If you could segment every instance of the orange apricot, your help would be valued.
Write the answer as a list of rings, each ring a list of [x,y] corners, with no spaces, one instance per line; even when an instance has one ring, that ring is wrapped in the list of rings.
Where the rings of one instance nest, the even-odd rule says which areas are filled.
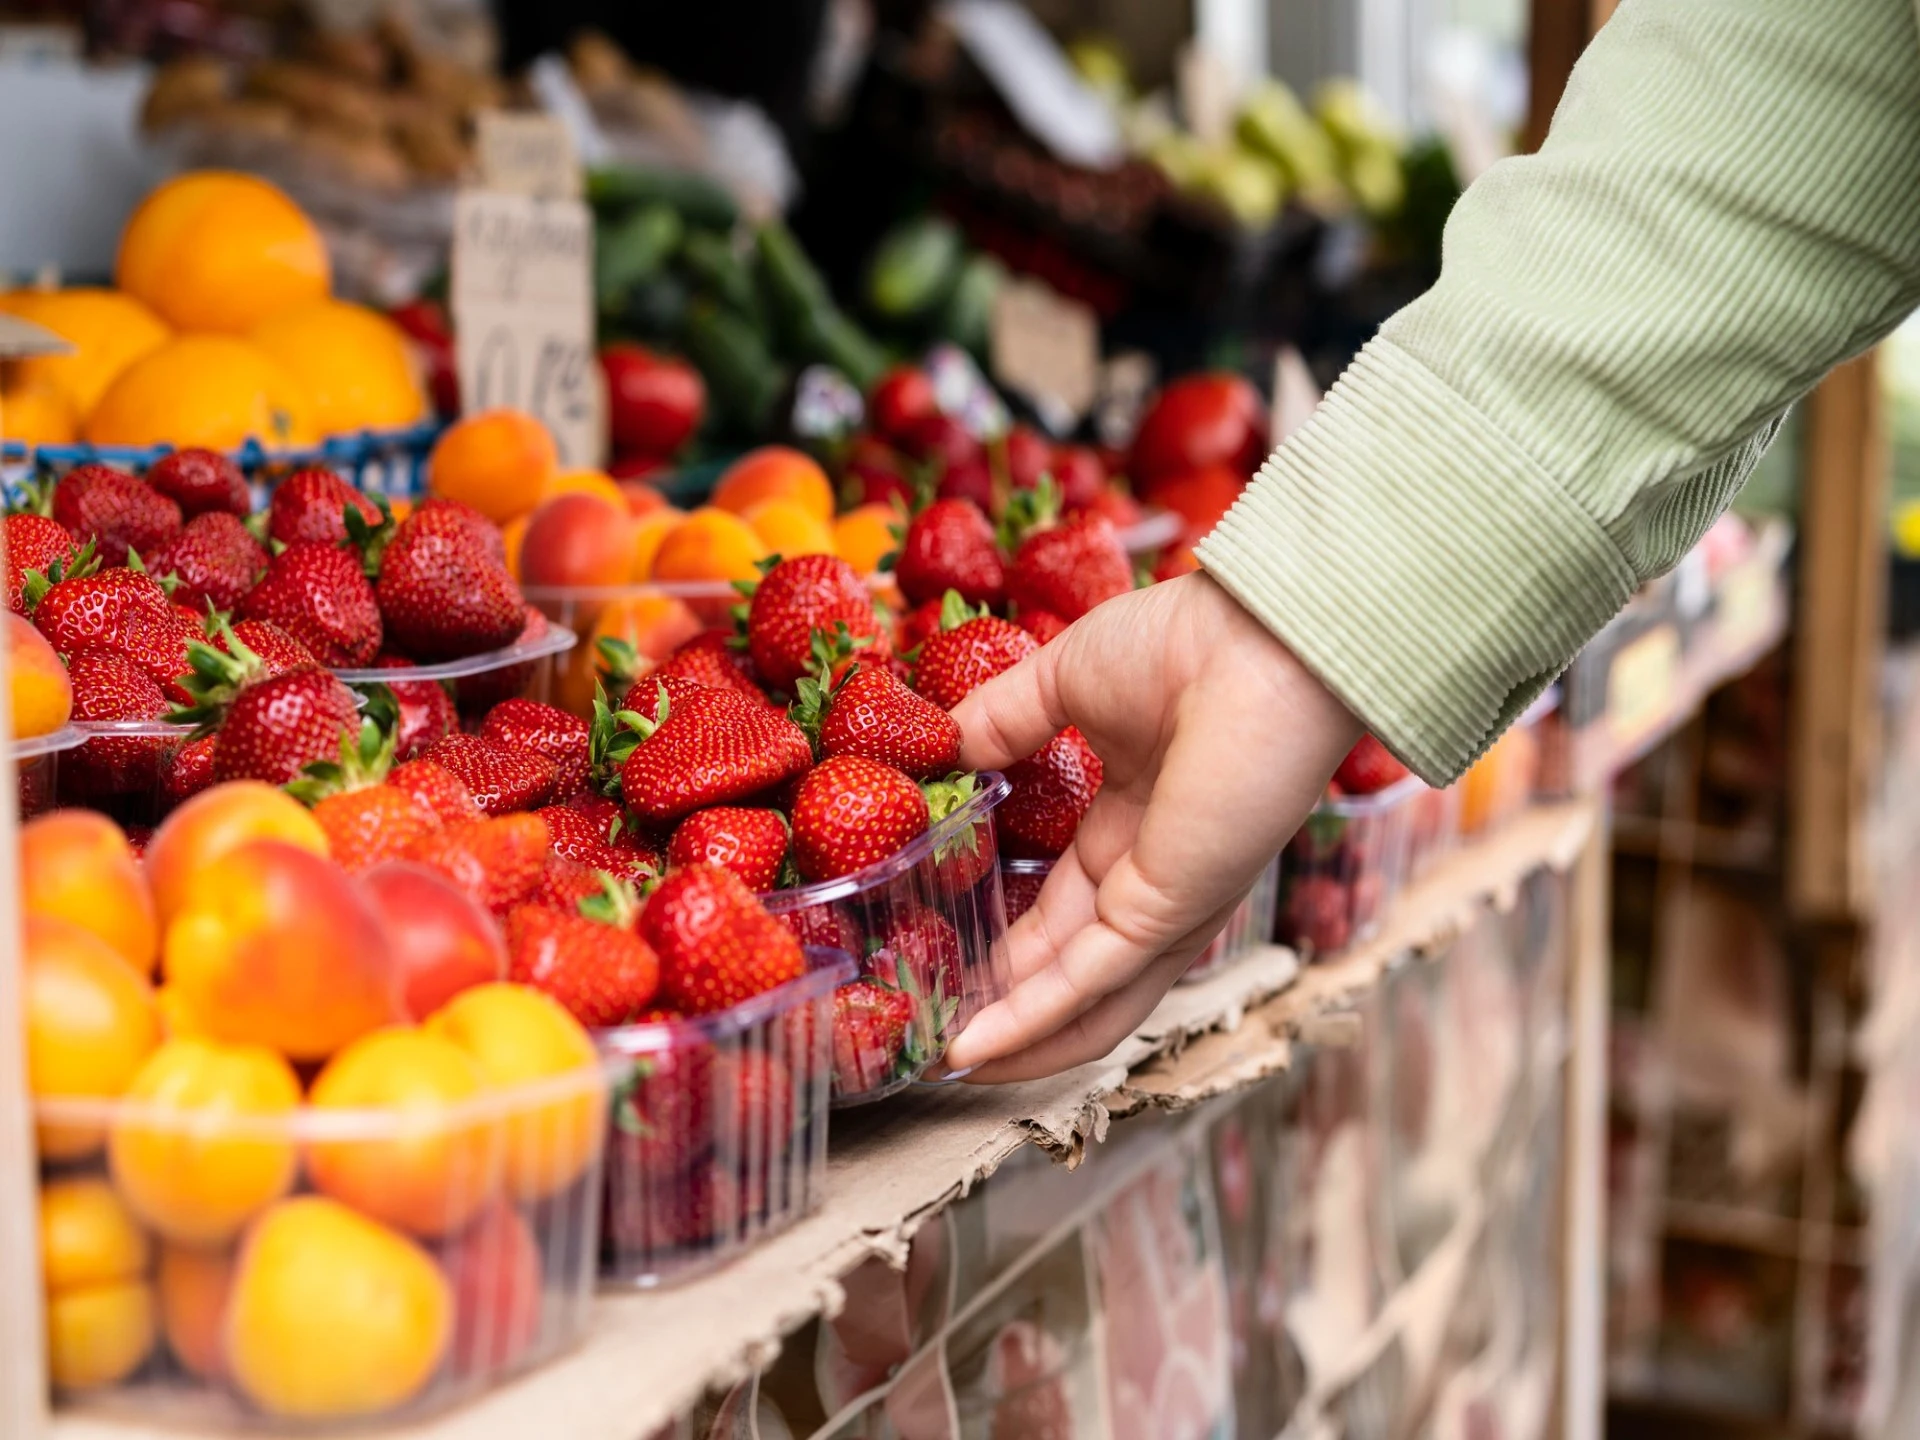
[[[794,500],[810,511],[823,525],[831,523],[834,511],[833,487],[824,470],[812,458],[799,450],[778,445],[759,448],[740,458],[723,473],[713,492],[712,505],[739,514],[766,499]]]
[[[158,951],[158,931],[154,901],[142,866],[121,829],[103,814],[71,808],[40,816],[23,826],[20,833],[20,876],[23,907],[28,914],[64,919],[96,934],[142,975],[152,972]]]
[[[153,890],[158,920],[164,928],[180,907],[191,875],[239,846],[257,840],[278,840],[324,856],[330,851],[327,835],[308,809],[277,788],[254,780],[219,784],[192,797],[167,816],[148,844],[144,860]]]

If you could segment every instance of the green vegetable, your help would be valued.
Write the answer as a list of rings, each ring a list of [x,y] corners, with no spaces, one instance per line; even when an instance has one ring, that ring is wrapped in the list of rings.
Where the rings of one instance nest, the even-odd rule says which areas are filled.
[[[701,175],[683,171],[623,166],[590,170],[585,184],[587,199],[600,214],[617,214],[647,205],[664,205],[676,211],[686,223],[721,230],[730,229],[739,219],[739,207],[730,193],[723,187]]]
[[[886,352],[854,322],[837,309],[830,306],[814,312],[805,323],[797,339],[799,352],[807,359],[830,365],[841,372],[865,394],[889,365]]]
[[[690,229],[686,235],[678,257],[680,266],[696,288],[743,316],[758,323],[763,319],[764,307],[752,270],[725,234],[705,229]]]
[[[681,339],[685,353],[701,371],[719,412],[732,425],[744,433],[763,434],[771,421],[773,408],[785,386],[787,376],[771,352],[762,333],[749,322],[711,300],[702,298],[690,306]]]
[[[958,278],[964,258],[964,244],[958,231],[947,221],[925,217],[897,226],[884,237],[870,264],[867,276],[867,300],[875,313],[892,321],[908,320],[933,310],[945,300]]]
[[[979,356],[984,356],[988,348],[992,310],[999,291],[1006,278],[1005,269],[998,261],[984,254],[976,254],[966,261],[948,298],[940,319],[939,329],[945,338]]]
[[[630,291],[659,274],[681,240],[684,227],[678,213],[665,205],[653,204],[642,207],[624,219],[602,226],[595,236],[595,295],[602,310],[617,310],[623,306]]]
[[[776,221],[763,226],[756,236],[762,276],[777,325],[795,343],[805,334],[816,314],[833,308],[832,297],[822,276],[784,225]]]

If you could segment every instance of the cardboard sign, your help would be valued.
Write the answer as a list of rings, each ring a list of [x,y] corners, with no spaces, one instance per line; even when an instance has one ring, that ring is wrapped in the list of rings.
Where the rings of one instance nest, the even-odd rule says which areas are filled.
[[[1018,280],[1003,284],[996,298],[990,322],[990,355],[993,374],[1002,385],[1020,391],[1040,406],[1058,409],[1068,429],[1089,410],[1097,394],[1100,375],[1099,331],[1097,318],[1089,306],[1063,296],[1038,281]]]
[[[561,119],[545,113],[483,111],[476,120],[476,151],[484,190],[543,199],[578,199],[581,193],[580,170],[570,132]]]

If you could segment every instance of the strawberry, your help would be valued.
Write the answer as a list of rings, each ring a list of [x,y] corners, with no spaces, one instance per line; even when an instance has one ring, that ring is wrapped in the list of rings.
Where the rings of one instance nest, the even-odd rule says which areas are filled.
[[[1066,494],[1067,508],[1104,516],[1121,533],[1141,523],[1143,513],[1139,503],[1124,491],[1108,486],[1090,495],[1082,502],[1076,503],[1070,489]]]
[[[221,509],[194,516],[173,538],[146,559],[152,574],[177,578],[173,594],[174,602],[199,608],[232,609],[268,567],[270,555],[239,518]]]
[[[1056,858],[1071,844],[1079,824],[1099,790],[1103,775],[1103,764],[1078,730],[1070,726],[1034,755],[1011,766],[1005,774],[1013,789],[996,815],[1005,853],[1014,858]]]
[[[745,649],[735,646],[732,632],[710,628],[682,644],[651,672],[654,677],[678,676],[711,688],[735,690],[756,700],[764,701],[764,696],[755,678],[752,661]]]
[[[936,851],[936,874],[943,894],[955,897],[971,890],[998,865],[991,829],[979,823],[955,823]],[[928,800],[931,827],[937,827],[974,801],[978,781],[973,774],[955,774],[946,779],[924,783],[922,789]]]
[[[217,628],[210,642],[224,653],[229,653],[227,639],[229,633],[258,658],[265,674],[277,674],[289,669],[318,663],[306,646],[271,621],[242,620],[225,629]]]
[[[459,501],[443,497],[434,497],[426,500],[416,507],[417,512],[438,513],[437,523],[456,524],[461,527],[488,552],[497,563],[504,566],[506,562],[506,547],[502,530],[476,508]]]
[[[564,795],[576,792],[588,785],[590,728],[585,720],[548,704],[527,699],[509,699],[492,708],[479,729],[480,738],[542,754],[554,763],[556,770],[554,793]]]
[[[944,606],[943,599],[933,599],[915,606],[896,619],[893,644],[896,654],[913,655],[925,641],[940,630]]]
[[[555,854],[592,872],[605,872],[619,878],[635,882],[657,876],[664,867],[652,864],[649,858],[636,850],[616,848],[610,840],[611,825],[596,821],[586,813],[566,806],[550,805],[537,811],[549,828],[551,848]]]
[[[860,871],[894,854],[929,828],[929,808],[925,796],[910,778],[892,766],[857,755],[839,755],[824,760],[807,775],[796,796],[792,816],[794,860],[799,873],[809,881],[828,880]]]
[[[757,892],[776,889],[789,844],[789,830],[783,817],[775,810],[732,807],[716,807],[695,812],[680,823],[669,844],[667,853],[670,866],[712,865],[729,870]]]
[[[969,612],[955,591],[949,593],[952,598],[945,602],[942,629],[924,642],[916,665],[915,684],[919,693],[940,709],[950,710],[981,683],[1009,669],[1039,648],[1037,641],[1013,623],[997,617]]]
[[[1344,794],[1360,796],[1375,794],[1405,779],[1409,773],[1407,767],[1394,757],[1378,739],[1370,735],[1363,735],[1341,762],[1332,779]]]
[[[398,713],[395,735],[397,758],[410,759],[458,728],[458,713],[446,685],[437,681],[405,681],[397,678],[386,683]],[[388,655],[376,659],[375,668],[396,671],[417,668],[404,657]]]
[[[535,672],[537,661],[525,661],[459,679],[453,686],[458,707],[469,713],[481,712],[505,700],[517,697],[527,690]],[[551,623],[541,611],[529,604],[525,608],[525,625],[512,644],[525,645],[538,641],[551,630]]]
[[[1338,876],[1309,874],[1297,877],[1289,885],[1279,929],[1282,939],[1303,951],[1325,953],[1343,950],[1352,938],[1354,913],[1353,894],[1347,883]]]
[[[163,587],[148,574],[120,567],[91,572],[84,562],[63,575],[32,573],[25,578],[24,599],[33,622],[59,653],[70,655],[84,648],[106,648],[124,652],[134,623],[129,617],[143,615],[158,621],[168,620],[168,600]]]
[[[1016,624],[1034,638],[1038,645],[1044,645],[1057,638],[1068,628],[1068,622],[1050,611],[1040,610],[1023,610],[1016,618]]]
[[[482,813],[466,784],[440,765],[423,759],[414,759],[398,765],[388,775],[386,783],[394,788],[403,790],[424,802],[444,826],[483,818]]]
[[[865,948],[865,938],[858,921],[846,907],[829,903],[823,903],[781,913],[778,918],[783,925],[793,933],[803,946],[836,949],[853,956],[863,955]]]
[[[1006,591],[1008,600],[1020,611],[1043,609],[1071,623],[1099,604],[1133,589],[1132,567],[1116,531],[1106,518],[1081,512],[1053,527],[1034,532],[1022,543],[1009,570]]]
[[[945,711],[913,692],[887,669],[855,662],[831,689],[819,679],[803,678],[797,682],[799,697],[790,711],[797,724],[816,737],[823,756],[856,755],[889,764],[917,780],[952,771],[958,763],[962,737],[959,727]]]
[[[122,654],[102,649],[79,649],[68,658],[68,670],[73,693],[72,718],[78,722],[153,721],[166,718],[171,706],[159,686],[146,672]],[[89,740],[60,764],[59,782],[62,793],[82,800],[117,795],[145,795],[157,785],[168,742],[162,735],[101,737]]]
[[[861,978],[834,991],[832,1019],[832,1077],[835,1095],[857,1095],[878,1089],[895,1077],[916,1014],[913,999],[905,992],[871,978]]]
[[[957,591],[968,604],[997,606],[1004,597],[1008,574],[991,524],[979,507],[966,499],[946,499],[933,502],[909,523],[896,563],[896,579],[909,602],[918,605],[940,600],[948,590]]]
[[[126,565],[130,550],[144,555],[166,544],[181,528],[183,519],[180,506],[143,481],[123,471],[102,464],[86,464],[66,473],[56,484],[52,493],[52,517],[82,542],[92,540],[106,566]]]
[[[448,877],[478,903],[501,917],[520,904],[541,880],[549,850],[546,824],[536,815],[514,814],[500,817],[450,823],[415,840],[407,857]]]
[[[308,648],[320,664],[338,667],[362,667],[371,663],[380,649],[383,637],[382,616],[358,558],[349,551],[330,544],[304,543],[292,545],[271,559],[265,575],[241,601],[235,611],[240,618],[273,622]]]
[[[614,1090],[612,1112],[615,1145],[609,1162],[635,1171],[663,1177],[681,1176],[706,1159],[713,1144],[712,1121],[718,1087],[716,1069],[718,1054],[713,1046],[693,1036],[637,1054],[632,1071]]]
[[[644,939],[622,922],[636,907],[630,892],[623,895],[608,881],[601,896],[582,901],[580,911],[571,914],[535,905],[522,905],[509,912],[505,929],[510,962],[508,979],[546,992],[589,1028],[605,1028],[623,1024],[652,1001],[660,985],[660,961]]]
[[[177,504],[186,520],[205,513],[225,513],[244,520],[252,509],[249,485],[240,467],[228,457],[207,449],[189,448],[168,453],[147,470],[145,480],[157,492]]]
[[[398,649],[426,664],[456,659],[509,646],[527,629],[530,617],[518,587],[503,565],[476,534],[469,520],[449,506],[424,506],[400,523],[378,558],[379,576],[375,589],[381,614]]]
[[[349,539],[346,512],[355,511],[368,527],[378,527],[384,518],[378,506],[332,470],[309,468],[297,471],[279,484],[271,498],[267,513],[267,537],[286,547],[304,544],[318,544],[337,547]]]
[[[217,723],[214,768],[217,781],[254,779],[281,785],[297,777],[308,765],[327,760],[338,752],[343,737],[352,735],[360,722],[353,694],[327,671],[317,665],[241,682],[216,722],[202,714],[202,723]],[[208,647],[196,646],[195,657],[218,654]]]
[[[169,811],[193,795],[215,783],[213,760],[217,736],[208,735],[186,742],[164,760],[160,778],[162,811]]]
[[[312,807],[314,816],[329,837],[331,858],[355,874],[385,861],[403,859],[419,837],[440,827],[442,821],[427,802],[408,791],[385,784],[395,754],[390,708],[372,700],[357,732],[341,737],[337,758],[307,765],[301,776],[284,786],[289,793]]]
[[[896,983],[918,995],[929,996],[935,1005],[958,1000],[962,992],[963,952],[961,939],[953,923],[932,908],[912,902],[897,907],[881,937],[883,950],[894,958]],[[906,976],[901,975],[898,966],[910,967]],[[943,1024],[935,1033],[943,1033]]]
[[[813,638],[816,630],[832,635],[843,624],[853,646],[872,645],[884,635],[869,591],[850,565],[832,555],[804,555],[775,564],[753,590],[746,619],[749,651],[758,674],[770,689],[790,693],[796,681],[815,669]]]
[[[422,758],[442,767],[464,782],[483,813],[490,816],[539,809],[553,796],[556,771],[554,764],[542,754],[455,732],[424,750]]]
[[[597,703],[595,742],[605,767],[618,770],[620,790],[628,807],[644,822],[663,826],[697,809],[746,798],[805,771],[812,762],[812,750],[805,733],[784,714],[734,692],[708,689],[669,681],[656,688],[666,693],[644,711],[628,707],[614,717]],[[686,694],[674,696],[676,685],[686,686]]]
[[[571,914],[577,913],[580,902],[602,892],[601,873],[556,851],[548,855],[538,880],[522,901],[522,905],[537,905]],[[546,819],[550,812],[542,811],[541,817]]]
[[[663,996],[689,1016],[717,1012],[800,977],[806,968],[803,953],[796,937],[770,915],[740,878],[714,865],[693,865],[668,872],[641,911],[639,929],[661,960]]]
[[[8,607],[16,614],[27,614],[25,592],[28,576],[34,572],[48,573],[60,566],[59,576],[69,572],[82,547],[66,528],[48,516],[28,513],[6,515],[0,532],[0,547],[5,553]]]
[[[1009,926],[1018,920],[1036,904],[1047,874],[1024,871],[1005,871],[1002,877],[1003,892],[1007,919]]]

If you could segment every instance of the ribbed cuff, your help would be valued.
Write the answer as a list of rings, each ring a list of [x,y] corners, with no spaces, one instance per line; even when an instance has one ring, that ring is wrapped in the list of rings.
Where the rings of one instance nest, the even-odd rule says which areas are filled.
[[[1304,428],[1268,460],[1260,475],[1196,552],[1205,569],[1282,640],[1396,755],[1431,784],[1454,780],[1540,693],[1632,594],[1637,578],[1613,541],[1564,488],[1424,366],[1387,340],[1372,341]]]

